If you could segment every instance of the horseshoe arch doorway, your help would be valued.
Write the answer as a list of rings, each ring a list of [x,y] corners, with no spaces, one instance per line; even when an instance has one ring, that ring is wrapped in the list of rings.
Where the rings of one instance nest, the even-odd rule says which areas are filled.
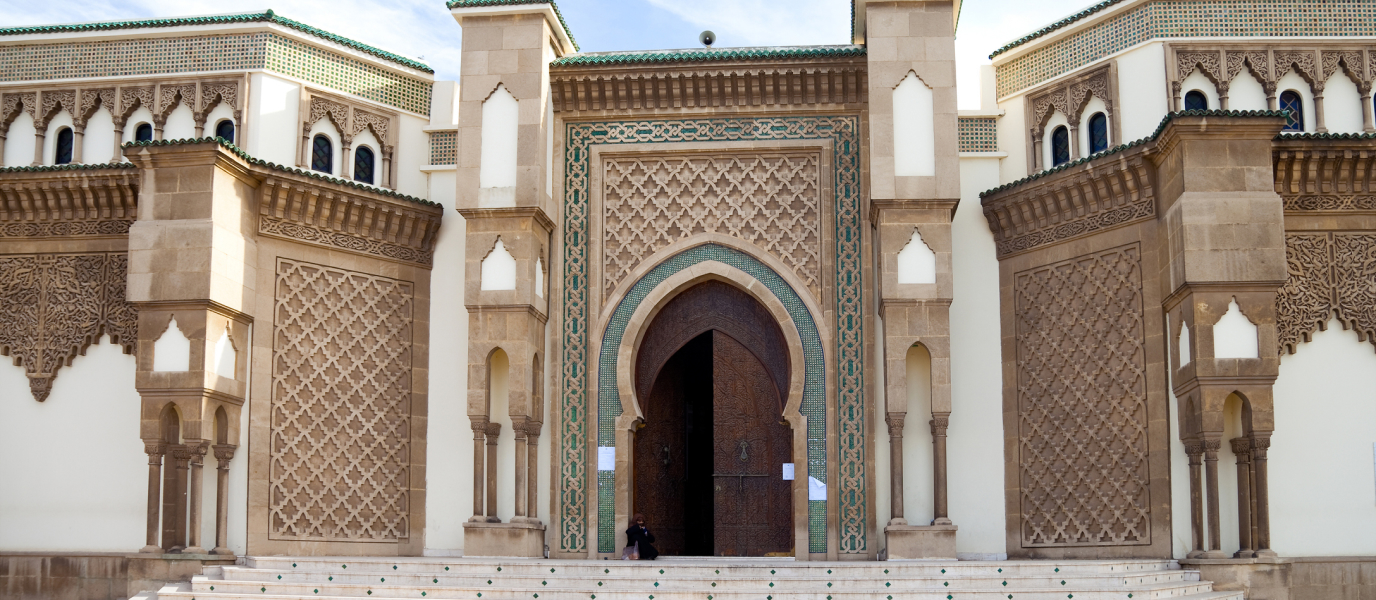
[[[794,463],[792,430],[783,417],[790,377],[788,348],[781,329],[768,310],[746,292],[730,284],[714,280],[695,285],[669,300],[652,320],[640,344],[635,366],[635,386],[644,423],[634,434],[632,513],[644,513],[661,554],[675,556],[792,556],[794,548],[792,482],[783,479],[783,464]]]

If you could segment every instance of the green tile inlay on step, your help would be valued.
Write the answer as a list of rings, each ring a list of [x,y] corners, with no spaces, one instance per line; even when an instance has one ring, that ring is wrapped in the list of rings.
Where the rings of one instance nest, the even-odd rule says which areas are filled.
[[[259,590],[264,593],[266,592],[266,588],[264,587]]]
[[[333,577],[331,576],[328,577],[329,581],[333,581]]]
[[[446,566],[445,569],[445,571],[449,571],[450,569],[450,567]]]
[[[368,590],[367,593],[367,595],[372,595],[372,591],[370,590]],[[481,595],[480,593],[479,595]]]
[[[436,577],[432,582],[437,584],[438,583],[438,579]]]
[[[603,582],[599,581],[597,585],[600,586],[604,585],[603,584]]]
[[[395,565],[393,567],[394,570],[397,570],[399,566]]]
[[[347,569],[347,564],[343,564],[345,565],[342,565],[342,568]]]
[[[1002,584],[1003,586],[1007,586],[1008,585],[1007,581],[1003,581]]]
[[[293,563],[292,565],[294,569],[295,568],[297,567],[297,563]]]
[[[277,575],[277,579],[280,580],[282,579],[282,575],[278,574],[280,575]]]
[[[547,585],[547,581],[542,581],[542,585]]]

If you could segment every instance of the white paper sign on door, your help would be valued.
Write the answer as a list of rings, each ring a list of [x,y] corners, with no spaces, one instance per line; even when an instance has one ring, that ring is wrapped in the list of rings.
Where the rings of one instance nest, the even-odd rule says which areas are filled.
[[[782,468],[782,478],[786,481],[791,481],[795,479],[795,463],[783,463]]]
[[[600,471],[615,471],[616,449],[613,445],[613,447],[598,447],[598,456],[597,469]]]

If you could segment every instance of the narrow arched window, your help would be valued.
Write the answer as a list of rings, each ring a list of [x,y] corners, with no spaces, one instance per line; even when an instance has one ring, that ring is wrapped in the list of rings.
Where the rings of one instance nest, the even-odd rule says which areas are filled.
[[[1091,117],[1089,122],[1090,144],[1090,153],[1093,154],[1107,150],[1109,142],[1107,119],[1105,113],[1097,113]]]
[[[369,148],[365,146],[360,146],[355,154],[354,163],[354,179],[357,181],[370,184],[374,184],[374,165],[375,159],[373,151]]]
[[[332,173],[333,146],[329,138],[323,135],[314,136],[311,167],[314,170],[326,173]]]
[[[1069,161],[1070,153],[1068,128],[1061,126],[1053,130],[1052,139],[1052,152],[1053,166],[1058,166]]]
[[[135,141],[141,142],[146,141],[151,141],[153,138],[153,127],[147,123],[140,123],[135,130]]]
[[[1184,106],[1185,110],[1208,110],[1208,100],[1206,95],[1202,92],[1198,90],[1192,90],[1185,95],[1184,102]]]
[[[59,131],[56,139],[55,150],[54,164],[59,165],[68,164],[72,162],[74,139],[73,129],[66,127],[62,127]]]
[[[1289,111],[1289,116],[1286,124],[1282,131],[1289,132],[1304,132],[1304,123],[1302,99],[1299,93],[1292,90],[1287,90],[1281,94],[1279,101],[1279,109]]]
[[[225,139],[231,143],[235,143],[235,126],[232,120],[225,119],[219,122],[216,127],[215,132],[216,137]]]

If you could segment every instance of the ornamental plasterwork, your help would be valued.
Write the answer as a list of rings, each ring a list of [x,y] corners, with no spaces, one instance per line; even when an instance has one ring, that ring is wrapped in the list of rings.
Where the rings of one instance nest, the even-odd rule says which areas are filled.
[[[1033,136],[1040,138],[1048,121],[1055,112],[1061,112],[1072,125],[1078,125],[1082,113],[1089,100],[1093,97],[1097,97],[1104,102],[1108,116],[1113,117],[1116,101],[1112,83],[1112,65],[1106,65],[1079,76],[1062,80],[1034,92],[1028,95],[1034,117],[1031,132]]]
[[[395,113],[386,113],[375,108],[334,96],[329,96],[307,89],[307,116],[301,122],[303,148],[309,148],[309,137],[312,127],[322,119],[328,119],[334,126],[345,148],[351,147],[355,137],[366,129],[371,129],[378,142],[383,157],[390,158],[396,143],[390,133],[395,130],[393,124],[400,116]],[[302,152],[298,166],[307,167],[307,152]]]
[[[1278,47],[1274,44],[1244,46],[1230,43],[1208,45],[1192,44],[1171,44],[1174,56],[1172,90],[1177,96],[1181,91],[1181,83],[1197,69],[1214,83],[1221,96],[1227,96],[1231,82],[1245,69],[1262,85],[1268,96],[1275,94],[1278,81],[1292,71],[1301,76],[1311,87],[1312,93],[1321,94],[1328,80],[1341,69],[1364,94],[1369,92],[1376,73],[1376,49],[1325,45],[1287,46]]]
[[[38,128],[43,129],[58,112],[68,112],[78,130],[83,128],[93,114],[101,108],[108,110],[117,128],[122,128],[134,111],[141,107],[146,108],[154,115],[154,122],[160,124],[179,106],[185,105],[191,110],[197,127],[203,126],[210,112],[217,104],[223,103],[233,108],[236,122],[241,122],[243,108],[239,103],[241,81],[227,81],[222,78],[195,80],[126,82],[122,85],[87,88],[50,90],[46,89],[7,91],[0,102],[0,133],[5,132],[20,107],[30,114]]]

